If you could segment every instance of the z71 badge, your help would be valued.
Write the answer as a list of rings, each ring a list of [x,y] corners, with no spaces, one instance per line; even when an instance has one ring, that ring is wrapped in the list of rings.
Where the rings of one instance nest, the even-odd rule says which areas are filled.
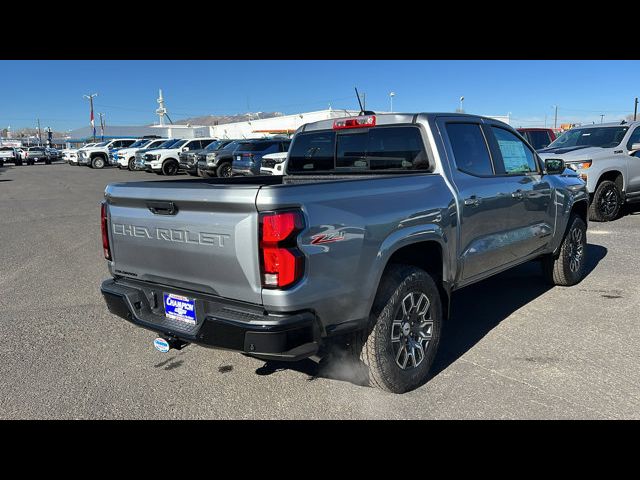
[[[311,244],[314,245],[320,244],[331,243],[339,241],[346,239],[345,238],[344,232],[336,232],[338,233],[324,234],[318,234],[311,237]]]

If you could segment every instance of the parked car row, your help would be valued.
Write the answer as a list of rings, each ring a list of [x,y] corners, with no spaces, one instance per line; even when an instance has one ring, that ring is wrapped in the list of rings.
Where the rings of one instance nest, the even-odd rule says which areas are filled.
[[[6,163],[13,163],[17,166],[20,166],[24,163],[31,165],[40,161],[50,165],[52,161],[60,159],[61,155],[60,151],[54,148],[40,146],[22,147],[0,146],[0,166],[2,166]]]
[[[88,144],[79,149],[67,149],[62,152],[62,159],[71,165],[81,165],[99,169],[109,166],[114,166],[132,171],[143,171],[170,176],[174,175],[181,171],[193,176],[210,177],[228,177],[236,175],[283,175],[287,152],[291,143],[290,138],[236,139],[196,138],[185,139],[173,138],[146,137],[139,139],[113,139],[105,142]]]

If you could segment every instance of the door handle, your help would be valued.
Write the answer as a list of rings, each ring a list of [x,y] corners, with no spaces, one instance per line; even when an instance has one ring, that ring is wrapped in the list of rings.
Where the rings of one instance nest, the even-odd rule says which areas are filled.
[[[178,210],[174,203],[170,201],[148,201],[147,206],[150,211],[155,214],[162,215],[177,215]]]
[[[512,197],[518,199],[523,199],[524,195],[524,194],[522,190],[518,190],[514,192],[512,192]]]
[[[474,207],[478,206],[481,202],[481,201],[482,200],[474,195],[464,200],[464,205],[466,206],[470,206]]]

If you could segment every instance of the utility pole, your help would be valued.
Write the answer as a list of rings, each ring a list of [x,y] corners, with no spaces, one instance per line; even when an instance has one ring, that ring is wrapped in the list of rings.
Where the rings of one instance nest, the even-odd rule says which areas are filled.
[[[38,129],[38,137],[39,145],[43,144],[42,143],[41,132],[40,121],[38,117],[37,121]]]
[[[636,121],[637,117],[638,98],[638,97],[635,98],[634,113],[634,121]]]
[[[99,95],[95,92],[94,94],[88,95],[83,95],[83,97],[88,99],[90,104],[90,123],[92,127],[93,131],[92,139],[95,141],[96,134],[93,107],[93,98]]]
[[[105,124],[103,120],[103,117],[106,115],[102,113],[97,114],[100,116],[101,137],[101,141],[104,141],[104,132]]]
[[[558,107],[559,106],[555,105],[555,114],[554,125],[554,129],[558,128],[557,127],[557,119]]]

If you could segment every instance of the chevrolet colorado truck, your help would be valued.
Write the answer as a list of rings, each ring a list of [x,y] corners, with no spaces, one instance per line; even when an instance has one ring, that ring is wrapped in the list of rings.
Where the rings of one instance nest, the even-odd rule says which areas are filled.
[[[640,150],[640,121],[630,122],[619,122],[577,127],[567,131],[547,147],[538,151],[541,159],[562,159],[568,167],[575,170],[586,183],[590,196],[589,220],[604,222],[615,220],[619,215],[624,204],[640,201],[640,158],[636,155]]]
[[[449,310],[449,299],[454,291],[529,260],[540,259],[546,279],[554,285],[575,285],[585,276],[588,194],[584,182],[559,159],[542,162],[531,146],[510,126],[493,119],[463,114],[364,114],[357,116],[309,123],[297,129],[289,153],[286,175],[121,183],[108,184],[101,210],[103,250],[111,276],[100,287],[110,312],[160,335],[153,344],[162,351],[194,344],[236,351],[262,359],[297,360],[322,354],[323,347],[341,338],[368,368],[370,385],[400,394],[426,383]]]

